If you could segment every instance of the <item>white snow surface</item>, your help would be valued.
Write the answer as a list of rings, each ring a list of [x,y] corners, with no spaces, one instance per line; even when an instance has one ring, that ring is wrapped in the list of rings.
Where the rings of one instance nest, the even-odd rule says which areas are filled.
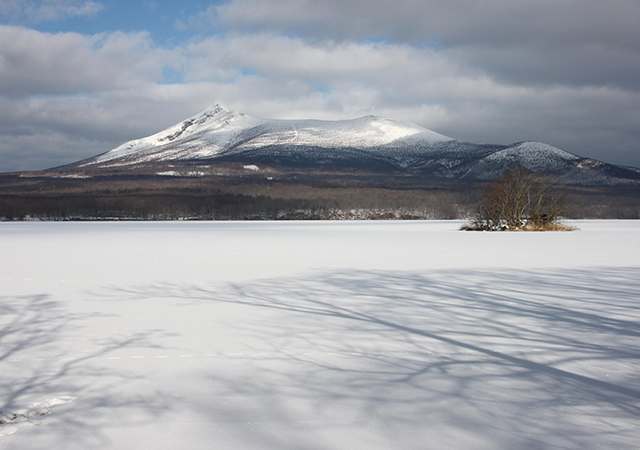
[[[227,151],[238,151],[257,148],[271,145],[282,144],[331,148],[351,147],[363,149],[388,145],[400,139],[411,137],[415,142],[432,143],[454,140],[453,139],[417,125],[374,116],[367,116],[356,119],[339,121],[307,120],[283,120],[263,119],[231,111],[217,104],[180,123],[150,136],[130,141],[85,163],[85,166],[127,157],[130,164],[143,162],[179,159],[196,159],[209,158]]]
[[[489,233],[457,231],[460,222],[438,222],[328,222],[0,223],[0,416],[44,405],[51,410],[34,424],[23,422],[0,425],[0,448],[5,449],[163,449],[566,449],[638,449],[640,434],[640,221],[580,221],[579,231],[560,233]]]

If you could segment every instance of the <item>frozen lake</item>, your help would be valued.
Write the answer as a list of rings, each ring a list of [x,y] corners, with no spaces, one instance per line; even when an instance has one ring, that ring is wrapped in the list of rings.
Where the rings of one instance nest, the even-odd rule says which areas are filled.
[[[0,423],[0,449],[240,449],[638,449],[640,437],[640,221],[576,221],[579,231],[566,233],[482,233],[457,231],[460,222],[257,223],[0,223]]]

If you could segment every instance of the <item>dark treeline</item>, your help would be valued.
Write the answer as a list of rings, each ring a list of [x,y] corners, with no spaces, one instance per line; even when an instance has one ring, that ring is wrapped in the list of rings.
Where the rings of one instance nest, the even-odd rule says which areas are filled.
[[[347,206],[340,206],[340,201],[324,199],[289,199],[233,194],[214,194],[205,196],[173,195],[169,194],[143,195],[124,194],[115,196],[89,195],[40,196],[36,195],[20,196],[0,196],[0,219],[7,220],[47,219],[58,220],[107,219],[134,219],[153,220],[176,219],[229,220],[249,219],[260,220],[285,219],[347,219],[351,218],[374,219],[429,219],[453,219],[460,216],[459,205],[449,203],[435,194],[430,201],[415,207],[390,205],[386,207],[381,204],[373,208],[370,201],[361,206],[355,201],[347,202]]]
[[[225,182],[210,180],[196,180],[118,179],[110,180],[20,181],[13,178],[3,184],[0,179],[0,220],[21,220],[38,219],[61,220],[116,219],[164,220],[177,219],[233,220],[308,219],[461,219],[470,217],[477,211],[483,186],[477,185],[435,187],[410,185],[406,188],[342,184],[331,181],[331,184],[278,182],[267,183]],[[632,186],[621,188],[562,187],[566,201],[565,213],[568,218],[611,218],[640,219],[640,188]]]
[[[313,206],[310,201],[273,199],[261,196],[255,197],[243,195],[222,193],[205,196],[173,195],[169,194],[138,195],[132,194],[106,195],[102,194],[90,195],[63,195],[59,196],[41,195],[0,196],[0,218],[7,220],[21,220],[34,218],[60,219],[58,220],[105,218],[136,219],[176,219],[180,218],[199,219],[215,219],[222,220],[229,219],[276,218],[281,211],[309,209]]]

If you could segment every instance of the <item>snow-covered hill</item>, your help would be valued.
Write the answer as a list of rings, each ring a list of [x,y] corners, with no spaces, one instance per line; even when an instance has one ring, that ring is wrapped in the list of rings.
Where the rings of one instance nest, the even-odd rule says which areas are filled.
[[[201,165],[213,165],[221,162],[238,163],[239,167],[254,166],[303,167],[308,170],[328,166],[396,171],[449,179],[494,179],[508,169],[517,166],[539,173],[552,175],[565,182],[588,184],[600,184],[640,182],[640,170],[616,166],[570,153],[547,144],[536,142],[522,142],[511,145],[491,145],[462,142],[415,124],[373,116],[337,121],[313,120],[286,120],[264,119],[228,110],[218,104],[178,124],[153,135],[128,142],[112,150],[71,166],[85,170],[111,169],[138,170],[146,165],[193,163]],[[180,175],[172,166],[170,172]]]
[[[307,120],[284,120],[262,119],[227,110],[218,104],[178,124],[151,136],[128,142],[85,163],[85,165],[101,164],[110,161],[116,161],[127,164],[134,164],[152,161],[206,159],[232,153],[279,145],[293,145],[303,147],[372,149],[390,144],[398,140],[411,137],[412,141],[429,145],[440,142],[453,141],[453,139],[414,124],[409,124],[374,116],[367,116],[351,120],[337,121]]]

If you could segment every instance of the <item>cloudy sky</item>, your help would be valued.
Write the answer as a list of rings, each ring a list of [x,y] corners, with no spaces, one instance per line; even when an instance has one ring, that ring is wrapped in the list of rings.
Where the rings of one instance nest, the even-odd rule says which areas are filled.
[[[579,154],[617,163],[640,165],[640,0],[231,0],[215,2],[202,0],[0,0],[0,170],[38,169],[53,166],[103,152],[124,141],[160,130],[216,102],[258,116],[284,118],[350,118],[371,113],[410,121],[459,139],[475,142],[508,143],[523,140],[540,140]]]

